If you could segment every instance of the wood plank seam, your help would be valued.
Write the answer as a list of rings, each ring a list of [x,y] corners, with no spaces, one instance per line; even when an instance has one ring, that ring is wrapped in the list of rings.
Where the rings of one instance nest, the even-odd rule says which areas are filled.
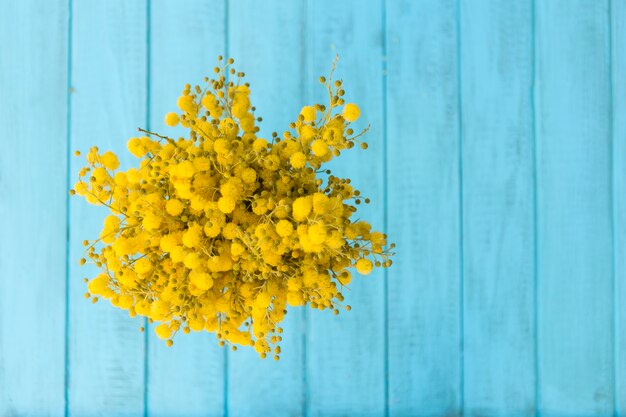
[[[456,64],[457,98],[458,149],[458,161],[457,165],[458,173],[458,207],[459,241],[458,247],[459,255],[459,366],[460,370],[459,375],[459,413],[463,415],[465,407],[465,359],[464,355],[465,335],[465,299],[464,234],[464,219],[463,210],[464,206],[463,173],[463,129],[462,88],[462,65],[461,61],[462,57],[461,22],[461,0],[456,0]]]
[[[66,199],[66,224],[65,279],[65,304],[64,327],[64,382],[63,393],[64,407],[63,412],[65,417],[69,417],[69,388],[70,378],[69,343],[70,301],[70,268],[71,216],[70,197],[69,192],[72,182],[71,157],[72,157],[71,134],[72,96],[72,35],[73,13],[73,0],[67,0],[67,7],[68,18],[67,23],[67,59],[66,64],[67,68],[66,93],[66,151],[67,163],[66,190],[67,194]]]

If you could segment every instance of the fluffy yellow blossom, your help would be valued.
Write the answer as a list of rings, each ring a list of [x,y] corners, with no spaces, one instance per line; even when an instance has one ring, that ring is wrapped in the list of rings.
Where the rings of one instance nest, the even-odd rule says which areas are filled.
[[[179,122],[179,116],[175,112],[171,112],[166,114],[164,120],[166,125],[171,127],[176,126]]]
[[[360,116],[360,111],[359,107],[355,104],[351,103],[349,103],[345,105],[345,106],[342,113],[343,117],[349,122],[353,122],[357,120]]]
[[[183,205],[180,200],[174,199],[170,199],[166,204],[166,212],[172,216],[177,216],[182,213],[183,209]]]
[[[306,164],[306,155],[300,151],[298,151],[291,155],[290,159],[290,163],[294,168],[298,169],[303,168]]]
[[[307,217],[311,211],[312,207],[312,198],[309,196],[305,197],[300,197],[293,201],[293,206],[292,215],[296,221],[304,221]]]
[[[372,271],[373,265],[370,259],[359,259],[356,263],[356,268],[358,272],[365,275],[370,273]]]
[[[164,323],[162,323],[155,327],[155,331],[158,336],[162,339],[167,339],[171,336],[172,332],[168,324]]]
[[[104,167],[105,168],[112,171],[117,169],[119,166],[119,161],[117,157],[114,153],[109,151],[110,152],[105,152],[101,157],[101,162]]]
[[[304,106],[301,110],[301,115],[302,115],[305,122],[314,122],[316,118],[316,111],[314,107],[312,106]]]
[[[221,212],[225,214],[229,214],[230,213],[234,210],[236,205],[236,201],[233,198],[224,196],[224,197],[219,198],[218,203],[218,207]]]
[[[283,237],[287,237],[291,235],[293,231],[293,226],[291,222],[287,220],[283,219],[278,222],[276,226],[276,232],[279,236]]]
[[[263,356],[280,357],[281,323],[290,306],[309,306],[319,310],[330,309],[337,315],[344,302],[343,289],[351,283],[353,270],[367,275],[376,267],[390,267],[393,245],[388,245],[386,236],[355,216],[360,203],[370,203],[348,180],[331,174],[322,166],[356,144],[367,147],[357,139],[368,129],[355,135],[350,125],[361,114],[356,104],[344,104],[342,82],[322,79],[330,98],[328,105],[304,106],[288,130],[281,137],[274,133],[270,141],[258,136],[260,119],[251,103],[249,86],[242,81],[243,74],[232,70],[232,60],[220,60],[215,77],[205,86],[186,86],[176,103],[180,113],[168,113],[164,119],[168,127],[180,125],[189,132],[179,140],[142,130],[147,136],[131,138],[126,147],[140,162],[121,172],[117,155],[92,147],[86,155],[87,166],[79,170],[79,179],[70,193],[83,196],[89,203],[105,206],[109,211],[98,239],[85,241],[86,253],[79,263],[93,262],[102,271],[87,283],[88,297],[93,301],[103,298],[134,316],[143,316],[155,323],[154,332],[171,347],[178,330],[215,332],[220,345],[249,346]]]
[[[317,140],[315,141],[314,141],[311,148],[312,148],[313,153],[317,156],[322,157],[326,155],[328,153],[329,149],[328,145],[325,141],[321,140]]]

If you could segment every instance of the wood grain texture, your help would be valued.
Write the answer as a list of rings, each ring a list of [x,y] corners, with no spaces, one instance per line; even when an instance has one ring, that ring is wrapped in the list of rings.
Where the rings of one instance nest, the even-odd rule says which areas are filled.
[[[142,1],[129,2],[121,0],[104,2],[92,1],[74,1],[73,13],[72,82],[71,147],[85,152],[94,145],[103,150],[112,150],[119,155],[122,169],[127,168],[138,161],[125,149],[128,138],[137,135],[137,127],[146,124],[146,3]],[[143,319],[130,319],[127,312],[112,307],[105,301],[93,305],[81,296],[87,289],[82,277],[93,277],[97,272],[95,266],[79,267],[77,263],[83,251],[82,240],[97,237],[107,210],[103,207],[92,207],[79,197],[72,199],[71,207],[70,262],[70,302],[69,415],[141,415],[144,411],[144,335],[139,332]],[[86,164],[84,158],[73,158],[71,166],[72,181],[76,181],[78,169]]]
[[[384,141],[382,71],[383,38],[382,2],[372,1],[365,8],[357,1],[338,2],[330,0],[311,2],[307,55],[311,70],[304,82],[308,86],[310,102],[327,104],[328,96],[323,86],[317,81],[319,76],[328,74],[333,60],[338,53],[339,60],[335,74],[336,79],[343,79],[347,102],[357,102],[361,109],[361,117],[354,126],[356,132],[370,124],[372,128],[363,138],[370,147],[364,151],[357,146],[329,164],[333,175],[352,178],[351,184],[373,200],[371,205],[362,204],[354,218],[368,219],[375,230],[384,230]],[[342,415],[381,416],[385,411],[385,352],[384,271],[377,271],[367,276],[360,276],[355,272],[349,288],[343,291],[346,303],[354,308],[335,317],[330,311],[308,311],[309,322],[307,332],[307,378],[309,394],[308,416]]]
[[[539,359],[540,408],[542,415],[613,415],[614,394],[613,377],[613,324],[611,197],[611,142],[608,1],[551,1],[538,3],[536,12],[538,129],[537,134],[538,203]]]
[[[387,1],[388,72],[387,77],[388,105],[388,194],[389,234],[398,246],[395,262],[389,274],[389,359],[389,411],[391,416],[412,416],[457,415],[460,411],[462,396],[460,289],[460,250],[459,117],[458,110],[456,1]]]
[[[464,265],[464,319],[465,411],[466,415],[494,415],[535,416],[534,239],[533,168],[534,151],[533,142],[534,124],[532,100],[533,66],[532,1],[511,2],[498,0],[481,1],[463,0],[460,13],[462,112],[462,149]]]
[[[0,193],[0,416],[364,416],[618,416],[626,414],[626,2],[622,0],[372,0],[367,2],[318,0],[205,0],[67,1],[0,0]],[[87,151],[93,145],[118,152],[124,169],[137,162],[124,148],[138,126],[177,136],[182,130],[164,127],[163,114],[172,111],[184,83],[201,82],[220,54],[231,55],[252,84],[252,99],[263,119],[261,136],[285,130],[304,104],[324,99],[316,79],[327,73],[336,52],[341,56],[336,74],[346,82],[347,99],[362,106],[361,127],[371,122],[368,151],[352,150],[330,166],[334,174],[346,176],[374,202],[359,214],[380,230],[387,224],[390,240],[398,244],[395,262],[389,272],[355,277],[346,297],[354,309],[336,316],[315,310],[291,309],[284,326],[281,361],[261,360],[249,348],[231,352],[217,347],[212,334],[180,335],[170,350],[152,333],[137,332],[143,322],[103,302],[93,305],[82,297],[87,288],[81,278],[95,275],[96,268],[78,266],[83,240],[98,236],[105,211],[74,197],[67,206],[68,167],[72,184],[85,159],[68,159],[68,149]]]
[[[282,134],[297,117],[303,102],[303,74],[302,61],[304,52],[301,41],[305,30],[301,3],[276,0],[262,2],[247,0],[243,1],[229,1],[229,47],[228,54],[234,58],[236,70],[245,72],[247,81],[251,83],[251,102],[258,109],[255,113],[263,118],[260,136],[271,139],[272,130]],[[303,309],[290,309],[284,321],[284,331],[280,361],[276,363],[270,356],[263,362],[252,349],[242,349],[228,354],[228,399],[227,410],[229,416],[289,416],[302,415],[305,405],[302,333],[304,329]]]
[[[64,411],[65,289],[66,268],[67,150],[67,59],[68,13],[66,1],[31,2],[1,2],[0,29],[0,142],[4,147],[0,155],[0,416],[25,415],[62,416]]]
[[[611,50],[612,118],[612,137],[613,221],[614,299],[615,316],[614,321],[615,393],[615,414],[619,416],[626,415],[626,1],[611,1]]]
[[[151,130],[177,137],[186,133],[182,128],[173,129],[166,126],[163,120],[166,112],[177,111],[176,102],[186,83],[202,85],[204,76],[212,75],[212,68],[217,62],[217,55],[223,54],[225,42],[224,7],[223,2],[188,1],[183,3],[172,0],[152,0],[150,16],[150,126]],[[177,336],[173,348],[167,348],[162,340],[155,335],[151,324],[148,336],[148,415],[153,416],[221,416],[224,411],[224,350],[218,347],[215,335],[204,332]]]

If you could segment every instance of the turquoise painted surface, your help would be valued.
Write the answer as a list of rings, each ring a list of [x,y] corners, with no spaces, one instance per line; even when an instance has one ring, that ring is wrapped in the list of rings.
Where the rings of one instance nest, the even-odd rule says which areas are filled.
[[[0,325],[0,416],[61,416],[618,416],[626,413],[626,0],[348,0],[344,1],[138,0],[0,0]],[[69,156],[72,150],[94,145],[124,153],[125,143],[139,125],[163,131],[162,115],[172,109],[184,82],[199,82],[218,54],[232,55],[251,83],[265,133],[291,122],[303,103],[322,99],[316,77],[325,75],[336,52],[341,56],[337,74],[345,80],[348,99],[362,104],[363,118],[371,123],[368,152],[353,151],[331,168],[339,175],[348,175],[375,201],[363,214],[398,243],[398,254],[391,270],[355,280],[348,297],[353,312],[336,317],[316,311],[292,310],[286,320],[282,361],[260,361],[252,351],[227,352],[217,347],[211,334],[178,337],[174,348],[167,349],[152,334],[136,331],[144,323],[102,303],[93,305],[83,298],[85,269],[77,267],[82,240],[97,233],[104,213],[66,195],[79,163]]]

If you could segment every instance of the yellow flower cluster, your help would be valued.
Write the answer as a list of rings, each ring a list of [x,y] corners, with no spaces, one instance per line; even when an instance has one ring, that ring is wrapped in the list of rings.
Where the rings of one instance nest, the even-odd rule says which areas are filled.
[[[206,87],[186,85],[177,103],[180,113],[167,113],[165,123],[171,127],[180,124],[189,131],[188,137],[176,140],[139,129],[147,135],[128,140],[128,150],[140,160],[139,166],[122,171],[116,154],[92,148],[87,155],[88,165],[79,171],[79,180],[69,193],[83,196],[89,203],[106,206],[110,210],[98,239],[84,242],[87,257],[103,272],[88,282],[87,298],[107,298],[113,305],[156,322],[155,331],[169,346],[178,330],[215,332],[220,344],[252,346],[263,358],[272,353],[279,360],[282,327],[278,327],[287,312],[287,305],[338,311],[344,298],[341,290],[351,282],[351,267],[366,275],[375,267],[390,267],[393,244],[388,246],[386,235],[372,230],[368,222],[351,220],[360,202],[369,203],[348,180],[331,175],[322,165],[359,142],[358,136],[349,125],[361,116],[357,104],[344,104],[342,82],[319,78],[329,94],[329,105],[304,106],[297,119],[281,137],[274,133],[269,141],[260,137],[248,84],[242,82],[244,75],[232,69],[233,60],[223,61],[220,56],[215,79],[205,79]]]

